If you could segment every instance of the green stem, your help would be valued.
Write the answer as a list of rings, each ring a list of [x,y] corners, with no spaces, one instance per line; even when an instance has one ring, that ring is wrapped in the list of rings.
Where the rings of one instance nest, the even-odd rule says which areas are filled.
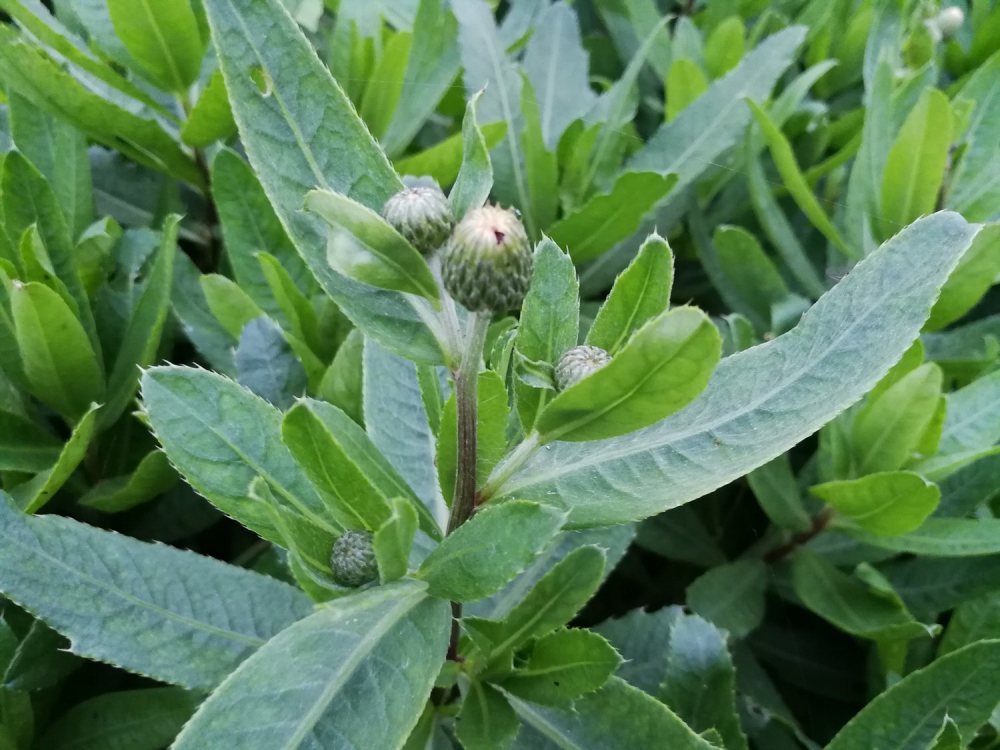
[[[474,313],[470,317],[468,334],[461,364],[455,375],[457,426],[457,470],[454,496],[447,531],[451,533],[470,518],[475,508],[477,476],[477,435],[476,431],[477,415],[477,394],[478,372],[490,317],[487,313]]]

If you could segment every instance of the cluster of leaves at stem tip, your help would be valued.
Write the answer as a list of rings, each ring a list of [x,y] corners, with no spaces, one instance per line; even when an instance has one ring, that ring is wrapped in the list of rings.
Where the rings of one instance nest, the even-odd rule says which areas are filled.
[[[0,750],[308,750],[606,750],[665,747],[680,750],[991,750],[1000,744],[1000,264],[1000,5],[994,0],[627,0],[0,0],[0,746]]]

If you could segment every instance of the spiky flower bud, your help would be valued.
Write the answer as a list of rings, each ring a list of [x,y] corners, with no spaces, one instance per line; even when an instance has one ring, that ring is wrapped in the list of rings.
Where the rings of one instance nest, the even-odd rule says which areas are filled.
[[[447,199],[442,191],[436,187],[419,186],[402,190],[391,197],[386,203],[382,212],[383,217],[422,254],[429,255],[445,244],[455,224],[454,217]]]
[[[377,563],[373,547],[373,535],[366,531],[348,530],[334,542],[331,555],[331,567],[334,580],[344,586],[358,587],[376,579],[378,572]]]
[[[469,310],[475,312],[503,312],[518,308],[523,300],[531,280],[532,254],[526,231],[517,215],[512,211],[495,206],[486,206],[469,212],[455,229],[443,255],[442,274],[445,287],[451,296]]]
[[[584,378],[603,367],[611,361],[611,356],[603,349],[595,346],[585,345],[579,345],[568,350],[562,354],[555,367],[554,372],[557,388],[560,392],[579,382]]]

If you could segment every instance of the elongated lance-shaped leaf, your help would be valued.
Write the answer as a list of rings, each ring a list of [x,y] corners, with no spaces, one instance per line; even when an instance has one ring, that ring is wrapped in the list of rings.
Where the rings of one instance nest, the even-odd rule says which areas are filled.
[[[326,229],[321,220],[301,210],[306,193],[317,187],[341,193],[374,210],[380,210],[387,199],[403,185],[357,115],[353,107],[279,0],[208,0],[204,3],[234,114],[247,155],[284,228],[316,278],[357,326],[393,350],[424,362],[438,363],[442,357],[440,348],[413,305],[427,305],[398,293],[366,286],[335,273],[326,260]]]
[[[108,10],[116,32],[130,54],[149,79],[165,90],[183,93],[198,77],[205,46],[195,13],[189,0],[108,0]]]
[[[963,737],[970,738],[987,719],[1000,700],[1000,685],[996,678],[1000,665],[1000,640],[984,640],[958,650],[909,675],[878,696],[840,730],[826,750],[867,750],[874,747],[883,750],[906,750],[917,747],[927,747],[934,739],[946,716],[954,720]]]
[[[247,750],[319,750],[323,748],[399,748],[417,721],[443,661],[450,625],[448,602],[428,598],[424,585],[409,580],[339,599],[280,634],[232,674],[201,707],[173,745],[174,750],[237,747]]]
[[[545,502],[560,502],[568,508],[572,527],[621,522],[648,516],[697,498],[762,465],[807,437],[873,387],[909,346],[922,325],[942,284],[979,229],[952,212],[941,212],[914,223],[865,260],[808,312],[796,328],[772,341],[723,359],[703,394],[684,410],[649,428],[628,435],[588,444],[554,444],[534,455],[500,487],[500,494]]]
[[[456,181],[449,194],[449,202],[455,216],[459,221],[471,209],[481,207],[489,196],[493,183],[493,171],[487,144],[476,118],[476,105],[483,93],[481,89],[471,97],[466,107],[462,130],[462,162]]]
[[[157,544],[149,544],[57,516],[29,517],[15,508],[5,494],[0,496],[0,591],[70,639],[72,652],[166,682],[194,689],[212,689],[244,659],[274,635],[310,612],[311,603],[304,595],[284,583],[198,555]]]

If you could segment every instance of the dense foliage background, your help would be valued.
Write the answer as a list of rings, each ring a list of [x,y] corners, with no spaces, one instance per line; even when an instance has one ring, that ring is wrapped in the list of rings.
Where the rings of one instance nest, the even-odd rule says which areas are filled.
[[[0,750],[152,750],[170,745],[213,687],[216,713],[190,723],[177,747],[440,748],[936,748],[1000,748],[1000,306],[1000,102],[1000,2],[914,0],[557,0],[0,0],[0,150],[0,593]],[[709,313],[723,344],[712,403],[610,442],[549,444],[497,492],[570,509],[509,577],[468,592],[421,567],[434,595],[467,603],[466,667],[447,662],[425,711],[430,684],[391,676],[401,663],[422,662],[432,681],[444,656],[402,632],[442,613],[411,579],[365,593],[368,609],[412,606],[371,665],[372,680],[280,738],[240,727],[255,715],[282,727],[304,714],[313,661],[354,659],[350,638],[331,625],[315,655],[285,629],[346,592],[329,580],[330,544],[346,521],[320,518],[352,493],[390,499],[384,515],[430,544],[455,490],[456,416],[438,329],[400,300],[419,295],[427,265],[346,267],[327,254],[326,225],[303,209],[310,189],[329,188],[375,210],[405,184],[450,187],[453,206],[489,199],[516,209],[536,250],[534,283],[523,313],[493,319],[479,387],[481,479],[529,432],[551,399],[551,368],[564,350],[592,336],[613,352],[639,327],[622,321],[692,304]],[[484,668],[498,622],[556,602],[564,617]],[[548,658],[566,672],[566,686],[539,685]],[[575,673],[559,660],[575,649],[595,662]],[[509,527],[492,531],[500,546],[534,534]],[[677,384],[679,409],[702,389]],[[590,331],[606,299],[604,329]],[[727,358],[777,338],[745,359]]]

